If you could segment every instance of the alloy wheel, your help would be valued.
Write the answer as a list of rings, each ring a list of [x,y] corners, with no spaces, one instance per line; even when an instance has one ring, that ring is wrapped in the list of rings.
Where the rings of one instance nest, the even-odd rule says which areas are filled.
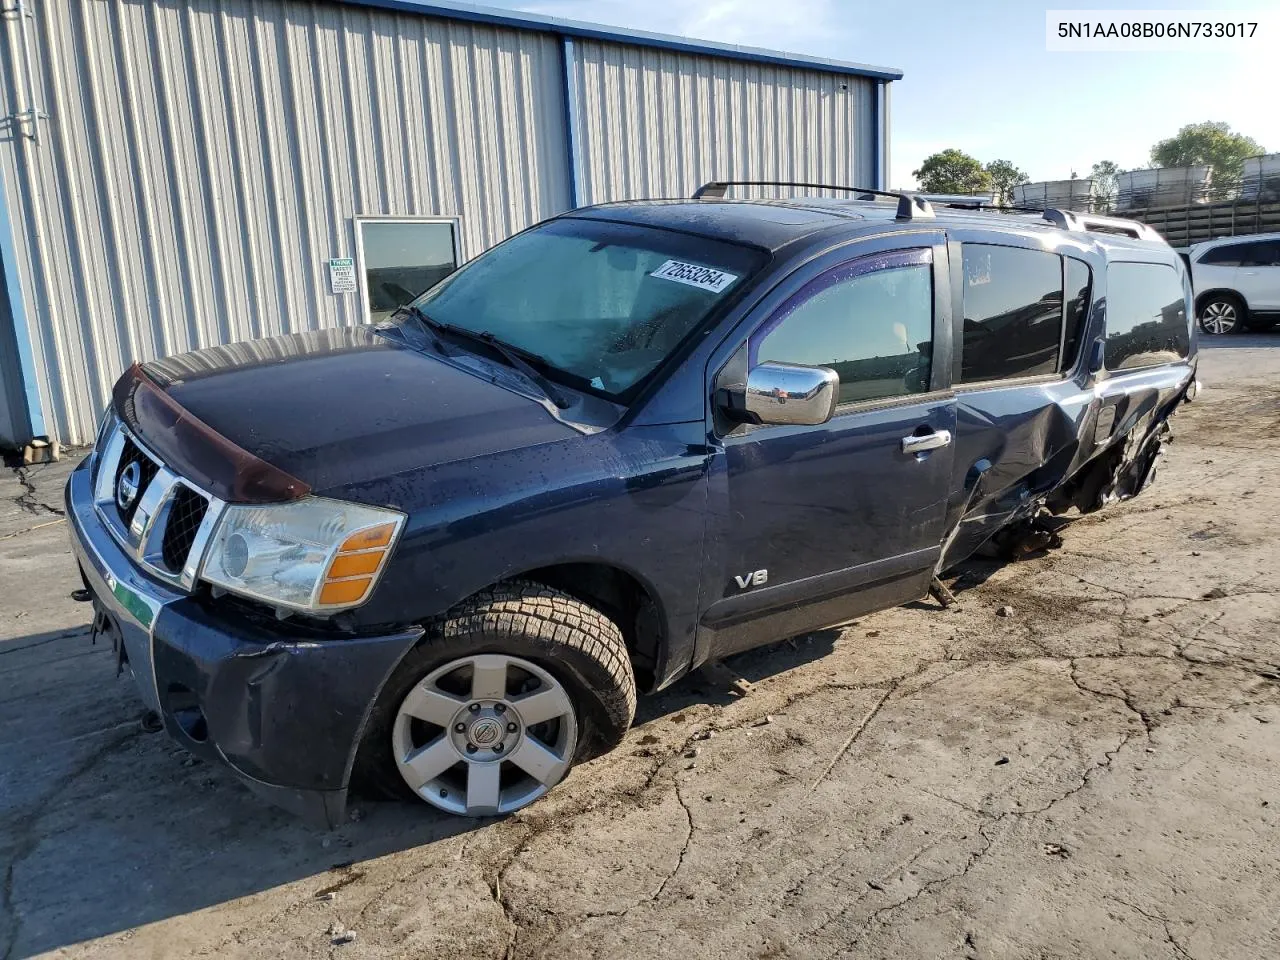
[[[1201,312],[1199,321],[1202,331],[1216,336],[1233,332],[1239,324],[1239,316],[1238,311],[1234,304],[1223,300],[1215,300],[1207,304]]]
[[[572,701],[562,685],[546,669],[521,658],[499,654],[479,654],[454,660],[430,672],[408,692],[399,707],[391,730],[393,756],[402,778],[418,796],[444,811],[474,817],[510,813],[542,796],[568,772],[577,746],[578,729]]]

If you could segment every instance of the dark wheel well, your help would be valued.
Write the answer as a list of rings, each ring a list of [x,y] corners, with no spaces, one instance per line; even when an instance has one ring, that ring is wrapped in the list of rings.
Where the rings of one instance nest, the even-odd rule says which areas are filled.
[[[603,563],[578,562],[548,566],[520,573],[516,579],[536,582],[562,591],[597,608],[617,624],[625,639],[639,688],[644,691],[652,690],[665,645],[664,621],[658,601],[637,578],[622,569]]]

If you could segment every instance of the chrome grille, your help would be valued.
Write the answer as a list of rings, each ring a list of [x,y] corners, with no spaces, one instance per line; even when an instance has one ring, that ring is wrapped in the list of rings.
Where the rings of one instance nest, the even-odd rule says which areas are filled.
[[[121,506],[118,500],[116,506],[121,520],[127,529],[143,499],[141,495],[149,487],[159,469],[159,464],[144,453],[131,438],[126,437],[117,465],[114,471],[113,491],[118,488],[121,476],[130,465],[135,462],[139,465],[141,479],[138,486],[138,494],[127,507]]]
[[[180,572],[185,564],[209,506],[209,499],[183,483],[175,492],[163,533],[161,552],[164,565],[173,572]]]
[[[116,422],[106,430],[95,454],[95,506],[100,520],[121,546],[153,577],[187,590],[193,589],[202,556],[224,504],[170,471],[159,458],[134,437],[123,424]],[[134,462],[138,463],[141,478],[135,498],[125,507],[121,507],[116,497],[121,474]]]

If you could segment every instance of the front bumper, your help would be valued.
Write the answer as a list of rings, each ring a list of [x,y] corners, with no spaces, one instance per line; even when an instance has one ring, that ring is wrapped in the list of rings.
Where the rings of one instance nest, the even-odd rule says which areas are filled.
[[[137,569],[107,530],[95,511],[88,459],[69,478],[65,495],[72,545],[94,603],[122,644],[143,701],[160,715],[168,732],[194,754],[226,764],[256,793],[315,822],[336,826],[344,817],[347,791],[358,744],[377,694],[400,659],[423,635],[420,627],[374,637],[321,638],[285,621],[268,627],[160,584]]]

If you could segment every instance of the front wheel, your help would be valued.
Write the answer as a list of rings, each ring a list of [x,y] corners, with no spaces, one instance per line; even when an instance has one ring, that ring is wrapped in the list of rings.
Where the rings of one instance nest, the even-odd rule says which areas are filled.
[[[1204,333],[1211,335],[1223,335],[1242,331],[1244,327],[1244,307],[1233,296],[1217,295],[1208,299],[1201,304],[1198,317],[1199,326]]]
[[[464,603],[440,624],[432,639],[411,651],[384,692],[370,734],[378,781],[399,779],[415,796],[449,813],[475,817],[512,813],[539,798],[565,776],[572,765],[617,746],[633,719],[636,703],[635,679],[619,627],[598,610],[562,592],[538,584],[518,581],[498,586]]]

